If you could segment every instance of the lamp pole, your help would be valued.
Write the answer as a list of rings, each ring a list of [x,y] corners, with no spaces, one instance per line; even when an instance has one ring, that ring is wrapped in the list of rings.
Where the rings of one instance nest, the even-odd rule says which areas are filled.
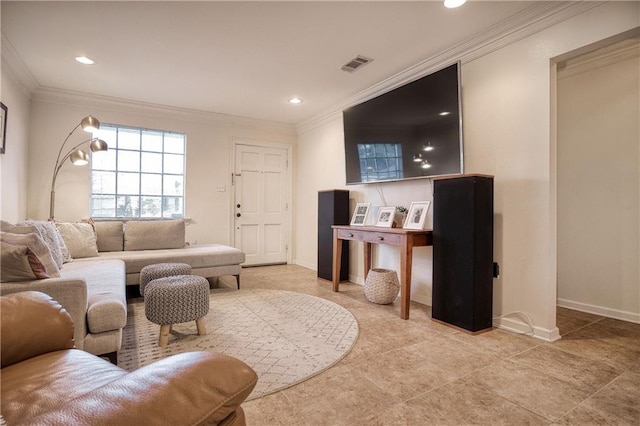
[[[89,157],[87,153],[78,148],[85,143],[90,142],[90,147],[92,152],[105,151],[108,149],[108,145],[103,140],[96,138],[91,138],[83,141],[73,147],[61,158],[65,145],[73,133],[81,126],[86,131],[90,132],[98,130],[100,126],[99,120],[91,116],[87,116],[77,125],[72,129],[63,142],[59,150],[56,160],[52,177],[50,196],[50,208],[49,219],[54,221],[55,201],[55,185],[58,173],[67,159],[70,159],[74,165],[86,165]]]

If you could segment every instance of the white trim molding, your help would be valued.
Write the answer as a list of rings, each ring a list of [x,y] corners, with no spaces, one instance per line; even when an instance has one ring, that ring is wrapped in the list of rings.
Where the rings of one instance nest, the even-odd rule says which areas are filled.
[[[242,128],[262,128],[285,132],[295,137],[296,133],[294,125],[250,118],[170,106],[143,102],[119,98],[44,87],[39,87],[32,94],[32,100],[67,105],[91,107],[121,112],[126,112],[154,117],[165,117],[189,122],[230,126]]]
[[[39,84],[31,72],[22,60],[11,43],[10,43],[6,37],[1,36],[0,48],[2,68],[3,72],[7,72],[10,77],[14,80],[21,89],[30,99],[31,93],[39,87]]]
[[[338,104],[334,108],[296,125],[298,134],[304,133],[325,123],[327,119],[347,108],[358,104],[401,86],[438,70],[458,61],[465,64],[518,41],[605,3],[601,1],[576,2],[540,2],[485,31],[460,43],[360,92]]]
[[[626,311],[599,306],[589,304],[565,299],[558,298],[557,302],[557,306],[583,312],[606,317],[640,324],[640,313]]]
[[[561,338],[558,327],[554,327],[550,329],[539,327],[516,318],[506,317],[493,318],[493,326],[500,329],[537,338],[546,342],[553,342],[558,340]]]

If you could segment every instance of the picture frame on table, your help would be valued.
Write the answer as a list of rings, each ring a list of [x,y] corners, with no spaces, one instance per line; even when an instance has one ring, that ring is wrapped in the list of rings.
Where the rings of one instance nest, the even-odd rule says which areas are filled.
[[[412,202],[409,208],[405,222],[403,228],[406,229],[410,229],[421,230],[425,229],[425,224],[427,215],[431,202],[432,201],[419,201],[417,202]]]
[[[0,154],[4,154],[6,151],[6,131],[7,123],[8,107],[4,103],[0,102],[0,139],[1,137],[0,144]]]
[[[370,203],[357,203],[352,216],[350,224],[352,226],[365,226],[367,218],[370,208]]]
[[[375,226],[392,228],[395,217],[395,212],[396,208],[393,206],[391,207],[379,207],[378,214]]]

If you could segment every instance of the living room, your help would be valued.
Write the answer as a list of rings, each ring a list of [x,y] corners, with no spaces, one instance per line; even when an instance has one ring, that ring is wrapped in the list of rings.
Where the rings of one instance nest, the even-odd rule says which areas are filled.
[[[381,82],[370,91],[381,91],[412,75],[433,71],[456,60],[462,61],[465,172],[496,175],[494,257],[501,266],[501,277],[494,281],[494,317],[523,311],[533,320],[535,337],[549,342],[559,339],[556,317],[558,288],[556,162],[554,76],[556,59],[633,30],[640,25],[640,15],[637,2],[609,2],[572,5],[522,32],[512,31],[512,37],[481,46],[449,48],[426,58],[414,69],[397,69],[396,80]],[[47,219],[52,158],[70,129],[89,113],[104,122],[181,132],[188,134],[186,214],[193,221],[187,228],[187,241],[232,243],[231,140],[257,141],[289,146],[292,152],[291,228],[288,263],[314,270],[316,262],[317,191],[342,187],[351,191],[352,202],[381,204],[379,189],[369,186],[346,187],[344,179],[342,108],[367,95],[359,93],[337,103],[323,113],[292,124],[149,104],[46,87],[31,91],[25,76],[10,57],[14,52],[5,48],[3,31],[2,103],[9,106],[5,154],[1,156],[2,178],[2,218],[14,223],[27,218]],[[58,178],[56,218],[73,222],[90,216],[87,198],[76,194],[89,194],[89,170],[66,166]],[[417,200],[431,200],[431,187],[424,180],[384,184],[382,190],[389,205],[404,205]],[[416,248],[411,299],[429,306],[431,287],[431,248]],[[637,285],[630,291],[617,282],[608,282],[608,293],[618,294],[622,304],[603,308],[627,312],[637,321],[640,314]],[[380,249],[375,260],[378,266],[397,269],[399,254],[392,249]],[[521,332],[529,331],[529,325],[515,318],[496,318],[494,326]],[[351,282],[363,283],[362,256],[356,249],[350,264]],[[222,184],[227,190],[219,192],[215,189]]]

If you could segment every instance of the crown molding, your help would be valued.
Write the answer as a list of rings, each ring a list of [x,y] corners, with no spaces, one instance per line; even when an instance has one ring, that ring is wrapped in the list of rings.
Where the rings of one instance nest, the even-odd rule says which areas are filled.
[[[472,61],[532,35],[561,22],[601,5],[604,1],[577,1],[575,2],[542,2],[534,5],[482,32],[399,73],[347,99],[328,110],[310,119],[297,124],[296,129],[299,135],[327,122],[326,117],[380,95],[459,61],[464,64]]]
[[[217,126],[235,127],[255,129],[255,127],[288,133],[295,137],[295,128],[292,124],[282,123],[224,114],[136,101],[126,99],[46,87],[38,87],[32,94],[32,99],[36,101],[94,108],[118,112],[122,112],[154,117],[161,117],[196,123],[213,124]]]
[[[331,122],[342,118],[343,110],[345,108],[341,108],[338,110],[333,110],[330,112],[323,115],[318,116],[309,122],[305,122],[302,124],[295,125],[298,136],[307,132],[323,126]]]
[[[558,79],[560,80],[608,66],[619,63],[640,58],[640,41],[637,39],[630,39],[630,40],[601,49],[591,54],[586,54],[563,62],[558,65]]]
[[[11,43],[7,40],[5,36],[1,35],[0,51],[1,55],[2,70],[8,73],[10,77],[14,80],[23,92],[30,98],[32,92],[38,88],[39,84],[28,68],[24,63]]]

